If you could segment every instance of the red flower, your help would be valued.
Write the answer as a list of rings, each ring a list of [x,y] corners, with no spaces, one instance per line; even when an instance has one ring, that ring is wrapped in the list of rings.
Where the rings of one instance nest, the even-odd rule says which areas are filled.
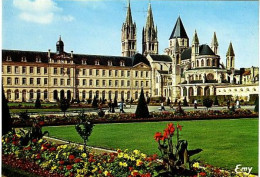
[[[133,167],[129,167],[129,171],[132,171],[133,169]]]
[[[171,135],[174,133],[175,129],[174,125],[172,124],[174,123],[172,123],[168,124],[168,128],[167,126],[170,136]]]
[[[154,138],[157,142],[158,141],[162,138],[162,136],[161,132],[156,132],[154,136]]]
[[[178,122],[177,127],[180,131],[182,130],[182,126],[180,125],[179,124]]]
[[[39,152],[36,156],[36,159],[40,159],[41,158],[41,154]]]
[[[59,169],[62,170],[63,170],[63,166],[60,166]]]
[[[138,176],[140,174],[138,172],[134,172],[133,175],[134,176]]]
[[[58,162],[60,163],[58,164],[63,165],[64,163],[64,161],[62,160]]]
[[[72,169],[72,165],[68,165],[66,166],[67,170],[71,170]]]
[[[13,145],[17,145],[18,143],[18,141],[13,141],[12,143]]]
[[[31,150],[31,147],[29,146],[27,147],[25,147],[24,150]]]
[[[35,143],[37,142],[37,139],[33,139],[32,142]]]
[[[56,148],[54,147],[52,147],[48,150],[52,151],[56,151]]]
[[[97,172],[100,174],[102,174],[102,171],[100,170]]]
[[[199,175],[201,176],[205,176],[208,175],[204,172],[200,172]]]
[[[70,173],[70,177],[74,177],[74,175],[71,171]]]
[[[70,156],[69,154],[69,160],[74,160],[75,156],[71,154]]]
[[[44,121],[40,121],[39,124],[41,126],[45,125],[44,124]]]
[[[74,161],[76,163],[78,163],[82,160],[80,158],[76,158]]]

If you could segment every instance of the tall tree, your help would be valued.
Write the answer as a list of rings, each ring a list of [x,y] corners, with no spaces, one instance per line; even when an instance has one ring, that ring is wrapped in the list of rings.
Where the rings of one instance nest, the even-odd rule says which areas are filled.
[[[147,104],[145,100],[143,89],[141,89],[141,93],[139,98],[138,103],[135,114],[136,114],[136,118],[148,118],[149,116],[149,112]]]
[[[64,116],[65,118],[65,114],[66,110],[70,107],[70,101],[67,99],[64,98],[60,100],[59,103],[59,108],[60,108],[63,113],[64,111]]]
[[[11,118],[8,105],[7,102],[8,102],[5,96],[3,86],[2,87],[2,135],[7,134],[10,130],[11,132],[12,127],[11,122]]]

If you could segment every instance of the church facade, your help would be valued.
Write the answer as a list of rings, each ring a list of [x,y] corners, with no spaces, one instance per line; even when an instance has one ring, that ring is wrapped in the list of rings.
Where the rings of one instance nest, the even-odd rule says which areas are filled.
[[[213,34],[211,46],[200,43],[198,34],[195,30],[191,45],[180,16],[177,20],[169,39],[169,47],[165,49],[165,53],[160,55],[158,51],[159,47],[157,27],[154,22],[151,4],[149,3],[146,23],[143,28],[142,33],[142,54],[137,53],[137,31],[136,24],[132,18],[130,2],[127,9],[126,19],[122,26],[121,42],[122,56],[110,56],[73,54],[73,51],[67,53],[64,49],[64,44],[60,36],[56,44],[56,52],[49,51],[45,52],[31,51],[7,50],[2,50],[2,81],[5,93],[9,101],[34,101],[39,97],[41,100],[54,102],[58,99],[63,98],[84,100],[91,99],[95,96],[99,99],[103,99],[110,100],[115,98],[119,100],[128,100],[132,99],[137,100],[142,87],[146,97],[169,97],[171,100],[187,98],[188,99],[192,96],[225,95],[237,96],[242,91],[244,96],[249,98],[250,94],[258,94],[258,85],[259,71],[258,67],[244,68],[239,70],[235,69],[235,53],[231,42],[227,50],[225,66],[218,54],[218,42],[216,33]]]

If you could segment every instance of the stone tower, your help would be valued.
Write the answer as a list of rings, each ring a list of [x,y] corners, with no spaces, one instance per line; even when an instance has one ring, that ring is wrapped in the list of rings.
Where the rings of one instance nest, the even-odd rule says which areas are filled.
[[[179,48],[180,52],[181,52],[189,47],[189,39],[187,35],[186,31],[183,25],[182,21],[180,17],[178,17],[178,18],[172,32],[170,37],[169,40],[169,47],[165,49],[165,53],[168,55],[173,55],[174,53],[174,45],[176,44],[176,40],[178,40]]]
[[[235,54],[233,48],[232,43],[230,42],[228,50],[226,56],[226,67],[229,71],[230,70],[235,68]]]
[[[191,61],[191,66],[192,68],[196,67],[196,56],[200,55],[199,54],[199,40],[196,30],[195,31],[192,42],[192,46]]]
[[[62,40],[61,41],[61,37],[60,35],[59,39],[56,44],[56,53],[58,54],[62,54],[64,51],[64,44]]]
[[[122,46],[122,56],[128,57],[132,57],[136,52],[137,47],[136,46],[136,24],[137,23],[133,22],[131,12],[130,2],[128,2],[128,6],[127,10],[126,21],[123,23],[122,28],[121,42]]]
[[[213,39],[212,38],[211,48],[213,52],[217,55],[218,55],[218,45],[219,47],[218,41],[216,36],[216,32],[214,32]]]
[[[158,48],[157,31],[157,26],[154,25],[152,10],[151,8],[151,4],[149,3],[148,11],[147,16],[146,26],[143,28],[142,35],[142,51],[143,55],[152,54],[158,54]]]

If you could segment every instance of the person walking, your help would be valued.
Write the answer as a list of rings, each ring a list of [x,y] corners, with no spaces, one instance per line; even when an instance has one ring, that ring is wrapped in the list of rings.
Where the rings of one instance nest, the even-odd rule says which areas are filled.
[[[197,100],[195,98],[194,103],[194,109],[197,109]]]
[[[165,112],[165,108],[163,102],[161,102],[161,111],[163,111],[164,110]]]
[[[237,109],[240,108],[240,102],[237,98],[236,103],[236,107]]]
[[[120,104],[120,113],[125,113],[123,109],[124,107],[123,99]]]
[[[227,108],[230,109],[230,100],[228,98],[227,103]]]

